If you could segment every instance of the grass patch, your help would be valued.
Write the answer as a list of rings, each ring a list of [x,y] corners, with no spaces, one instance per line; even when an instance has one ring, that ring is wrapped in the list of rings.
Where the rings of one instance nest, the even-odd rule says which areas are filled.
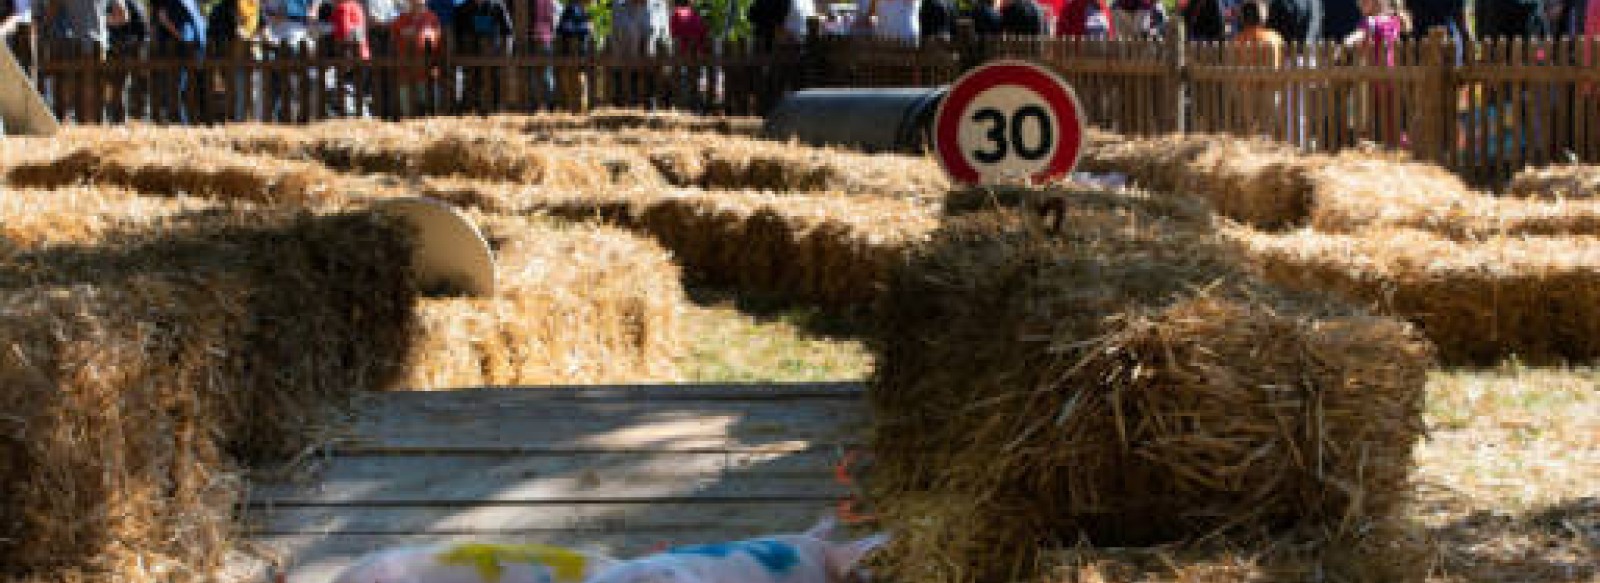
[[[1439,544],[1435,582],[1466,583],[1510,581],[1585,582],[1600,580],[1600,367],[1526,367],[1514,362],[1490,369],[1436,371],[1431,378],[1427,415],[1433,435],[1418,448],[1420,495],[1417,518]]]
[[[684,316],[690,347],[679,359],[679,368],[689,382],[831,381],[864,379],[874,366],[872,356],[856,333],[860,328],[860,317],[827,313],[814,307],[799,307],[764,298],[707,288],[690,289],[692,305]]]

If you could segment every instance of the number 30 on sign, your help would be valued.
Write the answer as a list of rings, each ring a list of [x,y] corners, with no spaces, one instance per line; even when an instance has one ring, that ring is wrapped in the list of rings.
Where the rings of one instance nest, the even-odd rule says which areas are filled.
[[[1056,74],[1039,66],[1019,61],[997,61],[972,70],[958,79],[941,102],[934,119],[933,144],[941,164],[954,181],[966,184],[1041,183],[1063,178],[1075,167],[1082,149],[1083,125],[1080,106],[1072,89]]]

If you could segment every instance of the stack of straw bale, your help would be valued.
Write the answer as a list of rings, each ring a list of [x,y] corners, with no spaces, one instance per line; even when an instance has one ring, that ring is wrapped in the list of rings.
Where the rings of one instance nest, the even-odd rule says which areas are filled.
[[[890,577],[908,581],[997,581],[1032,577],[1047,563],[1046,551],[1083,542],[1104,547],[1157,544],[1217,534],[1257,537],[1308,531],[1327,537],[1352,537],[1395,515],[1406,501],[1431,346],[1402,321],[1365,315],[1317,295],[1293,296],[1251,280],[1212,228],[1208,210],[1185,197],[1074,193],[1060,234],[1045,237],[1031,221],[1001,211],[953,218],[891,278],[874,340],[880,360],[869,395],[875,419],[869,487],[875,510],[897,537],[883,563]],[[1345,568],[1326,556],[1328,569]]]
[[[1575,194],[1582,173],[1574,167],[1523,172],[1519,189],[1530,194],[1525,198],[1501,198],[1469,188],[1458,176],[1437,165],[1414,162],[1401,155],[1356,150],[1335,155],[1298,155],[1292,147],[1263,141],[1204,135],[1121,139],[1098,133],[1091,135],[1083,166],[1088,171],[1123,172],[1145,187],[1164,192],[1188,192],[1208,199],[1220,214],[1260,229],[1281,230],[1304,225],[1331,233],[1357,233],[1370,228],[1392,227],[1421,229],[1459,240],[1473,240],[1503,236],[1600,235],[1600,204]]]
[[[48,162],[17,165],[8,172],[8,182],[17,186],[56,187],[84,183],[119,186],[161,196],[189,196],[280,205],[313,205],[323,203],[336,196],[326,188],[333,175],[319,165],[288,161],[270,157],[247,155],[185,143],[159,145],[134,142],[106,140],[81,148],[67,155]]]
[[[1517,173],[1513,178],[1507,189],[1508,194],[1519,197],[1553,199],[1589,199],[1600,198],[1600,166],[1578,164],[1525,169]]]
[[[1452,241],[1427,232],[1408,229],[1372,229],[1358,235],[1331,234],[1305,230],[1279,234],[1236,228],[1227,230],[1230,237],[1242,244],[1263,276],[1286,287],[1332,291],[1417,322],[1440,349],[1442,360],[1454,363],[1491,364],[1512,354],[1529,362],[1588,361],[1600,355],[1600,237],[1511,237],[1472,242]]]
[[[673,360],[683,340],[679,315],[686,303],[678,268],[657,244],[611,227],[560,226],[545,220],[486,216],[475,217],[496,247],[497,291],[493,297],[428,297],[418,304],[419,327],[404,386],[409,389],[430,390],[492,385],[580,384],[658,381],[679,378]]]
[[[601,219],[648,234],[665,246],[694,279],[717,285],[731,285],[840,308],[869,305],[879,296],[887,272],[938,225],[937,207],[914,200],[847,196],[842,194],[788,195],[748,191],[706,191],[690,189],[624,187],[577,191],[478,181],[429,181],[423,192],[429,196],[494,212],[534,212],[571,220]]]
[[[309,443],[308,427],[355,391],[389,385],[399,377],[411,337],[413,292],[408,237],[401,228],[367,215],[305,216],[300,214],[220,211],[206,216],[174,217],[135,231],[112,230],[97,241],[29,247],[0,261],[0,371],[0,411],[0,560],[9,575],[60,575],[74,569],[95,580],[182,581],[206,579],[227,548],[228,527],[238,484],[233,464],[299,453]]]

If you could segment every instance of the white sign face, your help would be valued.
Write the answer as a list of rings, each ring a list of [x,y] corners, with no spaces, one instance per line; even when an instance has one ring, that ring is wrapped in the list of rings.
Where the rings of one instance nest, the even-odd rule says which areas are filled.
[[[959,129],[958,147],[969,164],[979,172],[983,182],[1027,182],[1034,175],[1046,169],[1059,145],[1057,122],[1050,113],[1049,105],[1040,94],[1015,85],[998,85],[978,94],[960,115],[966,121]]]
[[[962,184],[1041,183],[1065,177],[1076,164],[1082,145],[1083,127],[1076,96],[1060,77],[1041,67],[1020,61],[998,61],[975,69],[962,76],[943,98],[934,121],[934,145],[939,161],[953,180]]]
[[[46,136],[54,134],[59,128],[57,121],[17,62],[6,44],[0,41],[0,120],[3,124],[4,134]]]

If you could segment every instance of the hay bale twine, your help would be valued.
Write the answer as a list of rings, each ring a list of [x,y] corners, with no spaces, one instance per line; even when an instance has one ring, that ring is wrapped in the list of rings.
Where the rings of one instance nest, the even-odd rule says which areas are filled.
[[[1303,526],[1338,532],[1390,516],[1405,499],[1414,443],[1423,432],[1420,409],[1432,349],[1408,324],[1367,315],[1317,296],[1291,296],[1250,280],[1212,229],[1207,208],[1188,198],[1100,192],[1074,194],[1059,236],[1045,237],[1012,212],[981,213],[953,219],[891,277],[874,342],[881,360],[869,394],[875,420],[870,495],[887,527],[902,535],[885,561],[891,576],[915,581],[991,581],[1035,574],[1041,551],[1080,542],[1121,547],[1188,540],[1216,532],[1278,532]]]

